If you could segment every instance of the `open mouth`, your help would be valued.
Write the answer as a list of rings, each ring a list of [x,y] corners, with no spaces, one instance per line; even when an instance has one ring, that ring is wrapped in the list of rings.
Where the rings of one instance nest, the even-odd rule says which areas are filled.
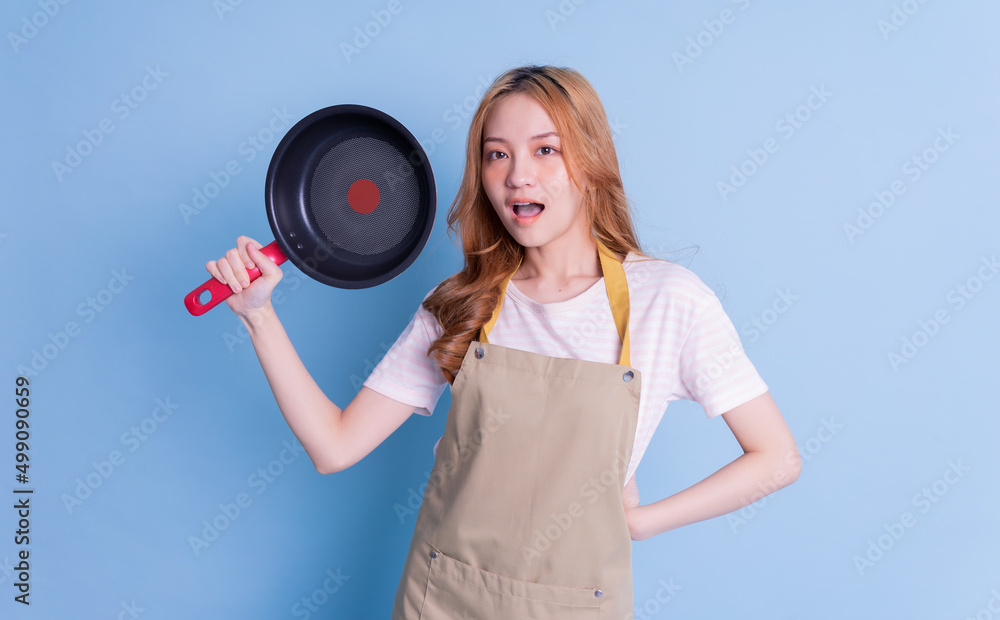
[[[513,202],[511,205],[515,217],[524,218],[528,218],[533,217],[541,213],[544,208],[544,205],[540,203],[528,202]]]

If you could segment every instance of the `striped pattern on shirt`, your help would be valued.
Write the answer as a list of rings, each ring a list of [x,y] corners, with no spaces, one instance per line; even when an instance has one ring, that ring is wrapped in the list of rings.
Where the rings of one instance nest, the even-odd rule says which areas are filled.
[[[631,366],[639,370],[642,376],[639,418],[626,481],[632,477],[670,401],[685,399],[700,403],[708,417],[715,417],[768,391],[768,387],[744,352],[736,330],[714,292],[697,275],[683,266],[656,258],[649,259],[630,253],[623,264],[629,289],[630,305],[629,329]],[[510,280],[497,323],[490,334],[490,343],[551,356],[618,364],[622,344],[614,324],[603,277],[584,292],[566,301],[541,304],[529,298]],[[416,414],[430,415],[448,383],[427,349],[443,331],[433,316],[421,305],[403,332],[368,377],[364,385],[395,400],[412,405]]]

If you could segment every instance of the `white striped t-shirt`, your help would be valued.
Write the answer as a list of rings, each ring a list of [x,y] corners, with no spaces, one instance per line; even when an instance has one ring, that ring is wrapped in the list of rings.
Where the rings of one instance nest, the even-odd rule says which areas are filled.
[[[640,408],[632,455],[625,481],[632,477],[670,401],[684,399],[700,403],[708,417],[715,417],[768,391],[768,387],[745,354],[735,328],[714,292],[686,267],[660,259],[647,259],[630,252],[623,264],[629,289],[630,307],[630,365],[641,372]],[[566,301],[539,304],[517,289],[515,281],[509,281],[500,314],[490,336],[490,343],[551,356],[618,364],[621,344],[613,319],[603,277],[584,292]],[[363,385],[395,400],[412,405],[417,414],[430,415],[448,383],[427,349],[443,332],[435,318],[421,305],[399,338],[373,370]]]

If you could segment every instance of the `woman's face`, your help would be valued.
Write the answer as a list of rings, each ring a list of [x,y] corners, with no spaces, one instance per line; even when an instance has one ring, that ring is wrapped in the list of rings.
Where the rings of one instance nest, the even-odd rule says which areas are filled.
[[[524,247],[539,247],[561,239],[575,243],[577,239],[586,239],[590,232],[582,195],[579,189],[569,178],[555,125],[543,107],[529,95],[519,93],[506,96],[497,103],[485,121],[482,170],[482,181],[487,195],[508,232]],[[537,203],[516,207],[515,203]]]

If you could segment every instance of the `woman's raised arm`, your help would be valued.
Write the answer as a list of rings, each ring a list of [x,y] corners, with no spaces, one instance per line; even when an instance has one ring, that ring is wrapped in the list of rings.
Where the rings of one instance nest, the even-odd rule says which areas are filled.
[[[247,325],[253,345],[279,408],[290,428],[307,452],[317,471],[324,474],[338,472],[358,462],[378,446],[411,415],[416,407],[396,401],[364,386],[346,408],[342,410],[325,395],[303,365],[272,308],[259,314],[254,325]]]
[[[247,237],[239,237],[237,245],[222,258],[205,266],[214,277],[233,288],[234,294],[225,301],[246,326],[260,363],[282,415],[320,473],[333,473],[347,468],[366,456],[406,420],[415,407],[391,399],[366,387],[362,389],[346,409],[342,410],[326,396],[306,369],[290,341],[270,302],[270,293],[282,277],[281,269],[259,250],[260,244]],[[262,275],[248,285],[246,269],[255,265],[260,269]]]

